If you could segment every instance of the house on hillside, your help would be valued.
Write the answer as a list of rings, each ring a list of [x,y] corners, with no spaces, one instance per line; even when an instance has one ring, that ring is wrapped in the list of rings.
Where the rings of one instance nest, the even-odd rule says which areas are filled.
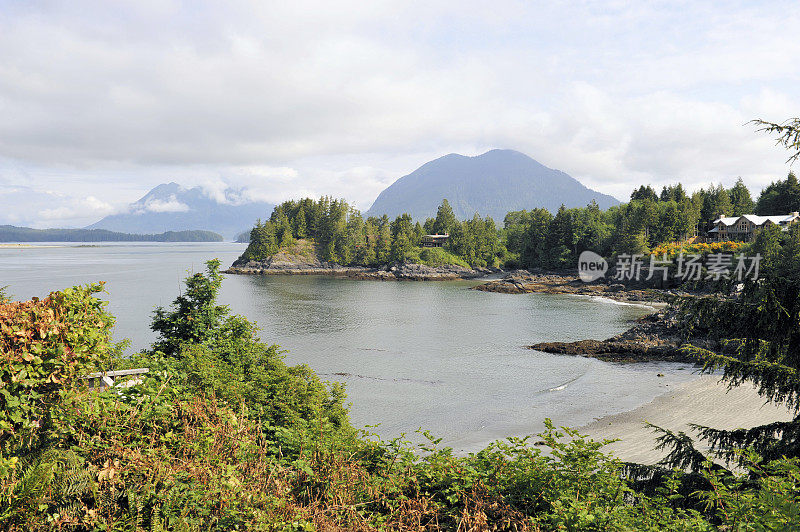
[[[426,235],[422,236],[421,241],[421,247],[443,247],[449,238],[449,234],[434,234],[430,235]]]
[[[789,226],[800,221],[800,213],[795,212],[785,215],[780,215],[760,216],[749,214],[736,217],[730,217],[720,216],[712,222],[713,226],[707,233],[707,242],[732,241],[751,241],[758,230],[773,225],[779,227],[783,230],[788,230]]]

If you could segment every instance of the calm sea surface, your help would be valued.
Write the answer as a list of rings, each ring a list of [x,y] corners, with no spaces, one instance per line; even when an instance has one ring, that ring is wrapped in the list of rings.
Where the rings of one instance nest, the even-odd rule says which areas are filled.
[[[263,339],[287,349],[286,359],[289,364],[307,364],[326,380],[346,382],[354,425],[379,425],[373,430],[387,439],[405,433],[411,438],[417,428],[427,429],[457,450],[474,451],[495,439],[538,432],[547,416],[557,423],[578,427],[605,415],[630,410],[669,390],[669,386],[695,378],[690,365],[666,363],[621,365],[580,358],[545,354],[522,348],[535,342],[606,338],[627,329],[631,320],[648,313],[646,308],[580,297],[538,294],[510,295],[468,290],[476,282],[397,282],[355,281],[312,276],[226,276],[220,295],[221,302],[260,325]],[[187,274],[203,270],[205,261],[216,256],[226,268],[245,249],[243,244],[224,243],[198,244],[111,243],[98,245],[54,244],[50,247],[0,248],[0,282],[15,299],[26,299],[77,284],[105,280],[110,311],[117,317],[115,339],[130,338],[133,350],[145,347],[155,338],[148,328],[152,308],[172,302]]]

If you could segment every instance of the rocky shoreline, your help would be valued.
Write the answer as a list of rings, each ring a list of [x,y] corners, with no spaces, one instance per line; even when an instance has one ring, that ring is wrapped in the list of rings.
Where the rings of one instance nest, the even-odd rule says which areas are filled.
[[[470,269],[455,265],[451,265],[435,267],[419,264],[402,264],[390,266],[383,268],[372,268],[356,266],[342,266],[335,263],[312,261],[307,262],[285,261],[278,260],[274,257],[263,261],[251,261],[244,263],[236,263],[223,273],[231,274],[254,275],[323,275],[362,280],[379,280],[383,281],[398,280],[425,281],[441,281],[471,279],[481,278],[499,272],[499,270],[485,269]]]
[[[475,290],[512,294],[535,293],[566,294],[602,297],[621,302],[636,303],[656,303],[665,301],[665,293],[660,290],[644,287],[633,287],[622,284],[608,283],[605,279],[589,283],[582,282],[577,275],[570,273],[540,272],[530,272],[526,270],[519,270],[509,273],[501,278],[471,288]]]
[[[549,353],[579,356],[617,362],[643,362],[652,361],[697,362],[696,357],[681,348],[689,344],[713,350],[719,347],[715,341],[704,338],[687,338],[682,334],[676,309],[666,308],[638,319],[632,328],[607,340],[585,340],[574,342],[546,342],[528,346],[528,348]]]

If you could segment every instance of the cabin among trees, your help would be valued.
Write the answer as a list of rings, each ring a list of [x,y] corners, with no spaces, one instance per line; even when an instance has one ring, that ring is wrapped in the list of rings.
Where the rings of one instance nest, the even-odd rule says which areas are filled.
[[[429,234],[421,236],[421,247],[426,247],[430,248],[439,247],[444,247],[447,242],[449,238],[449,234]]]
[[[759,230],[774,225],[785,231],[793,224],[800,220],[800,212],[792,212],[786,215],[777,215],[761,216],[750,214],[739,216],[727,217],[720,215],[712,223],[713,227],[707,232],[707,241],[711,242],[730,241],[742,241],[747,242],[752,241]]]

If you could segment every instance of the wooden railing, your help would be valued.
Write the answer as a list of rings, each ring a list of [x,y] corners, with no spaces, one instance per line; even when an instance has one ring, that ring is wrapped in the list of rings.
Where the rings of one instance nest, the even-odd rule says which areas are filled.
[[[115,379],[119,377],[123,377],[144,374],[149,372],[149,368],[134,368],[136,369],[118,370],[92,373],[81,378],[91,380],[91,387],[94,389],[103,389],[116,386]],[[117,386],[127,387],[141,383],[141,379],[135,378],[121,383]]]

